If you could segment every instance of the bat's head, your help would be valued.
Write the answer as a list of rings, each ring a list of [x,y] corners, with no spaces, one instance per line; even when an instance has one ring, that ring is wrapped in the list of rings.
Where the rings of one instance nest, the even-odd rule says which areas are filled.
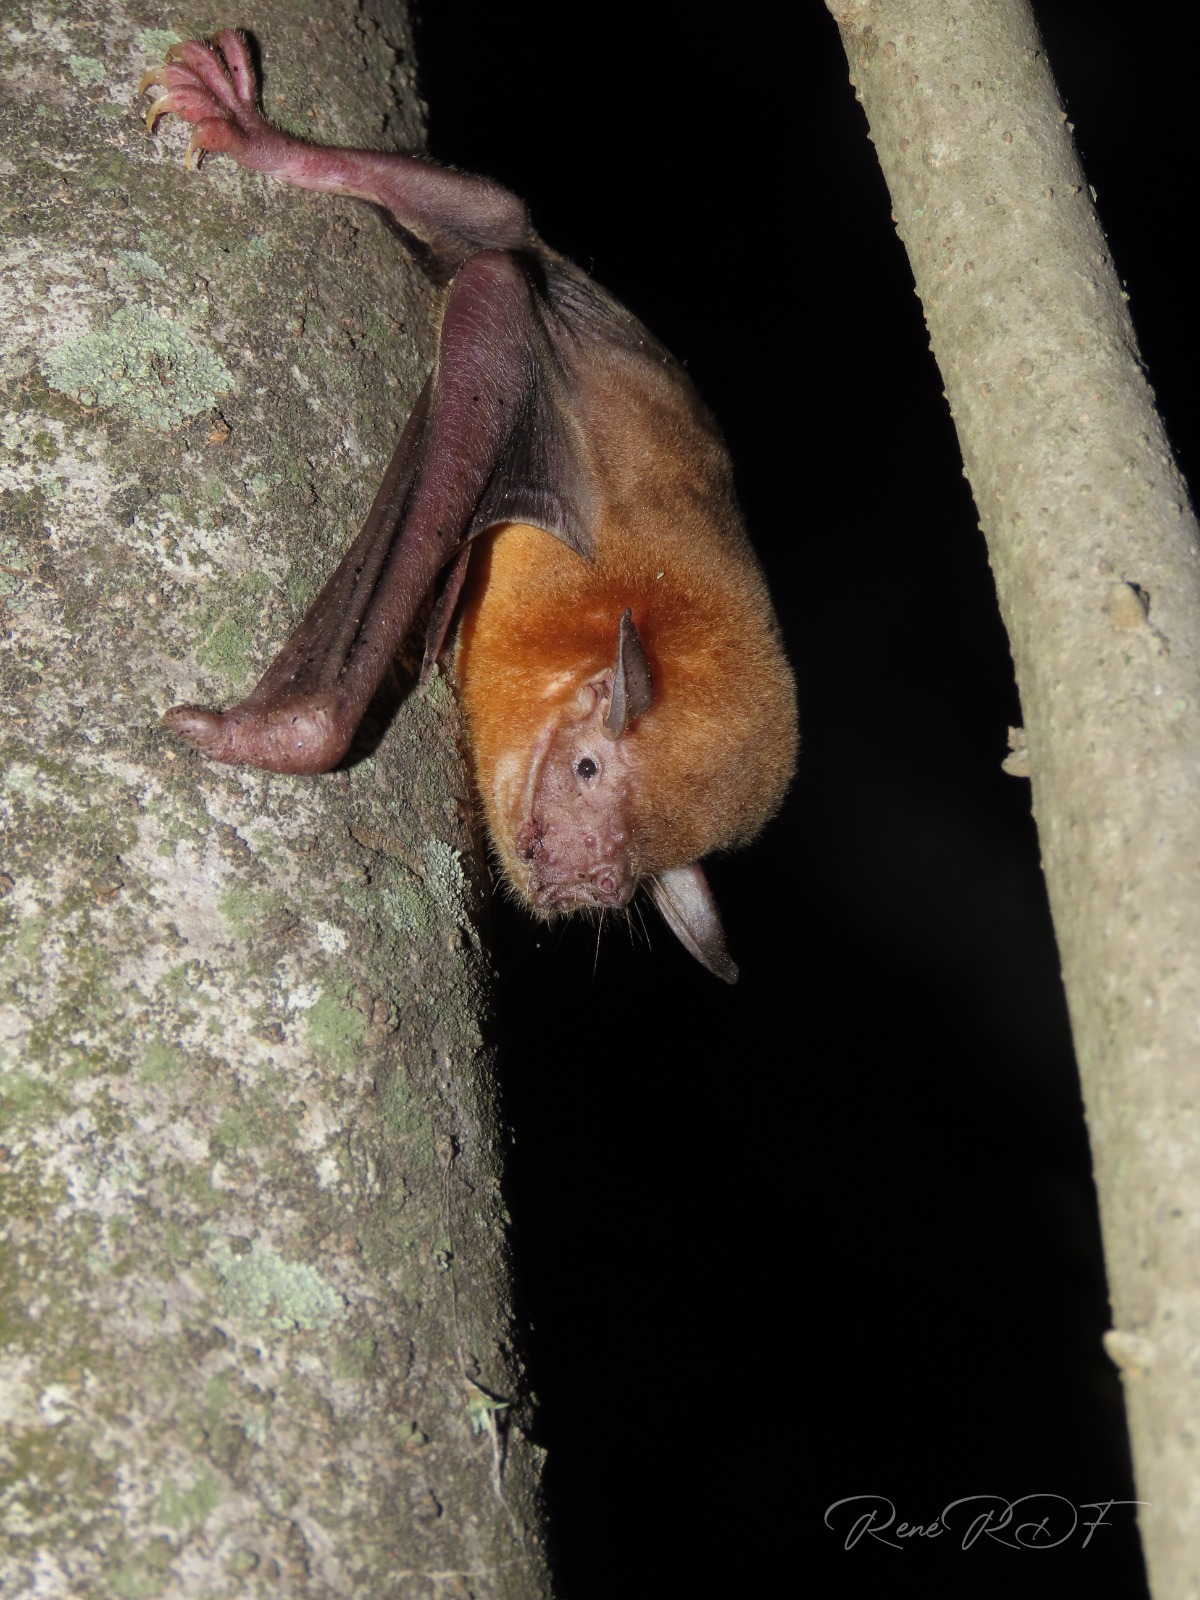
[[[795,763],[795,690],[755,568],[740,584],[683,573],[678,585],[662,582],[662,572],[600,574],[546,535],[516,527],[503,534],[502,555],[479,573],[481,595],[465,614],[457,658],[480,795],[495,850],[508,883],[535,914],[548,918],[581,910],[621,910],[643,885],[688,950],[719,976],[732,980],[737,971],[725,953],[720,923],[699,862],[708,853],[748,842],[777,808]],[[511,553],[526,537],[530,560],[522,567]]]
[[[618,626],[615,664],[584,678],[556,707],[556,713],[540,730],[523,773],[518,766],[504,786],[521,891],[539,912],[548,915],[584,908],[621,909],[632,899],[638,880],[632,849],[635,798],[638,779],[636,743],[628,736],[635,719],[649,710],[653,702],[652,680],[642,644],[627,608]]]
[[[622,620],[616,666],[581,683],[563,718],[535,751],[525,776],[526,791],[512,814],[521,819],[511,839],[518,864],[509,866],[509,875],[531,907],[546,917],[583,909],[622,909],[640,886],[637,865],[637,792],[640,779],[637,742],[632,736],[632,719],[651,709],[652,681],[628,610]],[[692,955],[722,980],[735,982],[739,971],[727,952],[719,914],[702,868],[693,864],[661,870],[649,880],[651,894],[664,919]]]

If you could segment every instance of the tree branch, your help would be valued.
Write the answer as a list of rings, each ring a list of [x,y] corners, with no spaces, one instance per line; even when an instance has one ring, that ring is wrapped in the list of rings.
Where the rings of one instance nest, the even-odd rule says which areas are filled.
[[[1162,1596],[1200,1589],[1200,1483],[1191,1435],[1200,1402],[1200,1162],[1200,1039],[1200,804],[1200,536],[1141,368],[1127,306],[1094,212],[1026,0],[830,0],[917,283],[985,534],[1020,685],[1039,834],[1080,1066],[1101,1209],[1115,1326],[1106,1343],[1124,1376],[1151,1582]]]

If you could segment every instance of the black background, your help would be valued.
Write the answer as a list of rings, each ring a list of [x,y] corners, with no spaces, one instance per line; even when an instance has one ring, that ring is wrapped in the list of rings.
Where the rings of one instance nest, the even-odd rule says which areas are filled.
[[[537,1437],[547,1446],[552,1547],[564,1600],[648,1594],[876,1593],[904,1580],[926,1593],[1144,1595],[1130,1511],[1115,1507],[1109,1527],[1038,1554],[939,1538],[900,1552],[866,1540],[847,1553],[822,1516],[842,1496],[887,1495],[908,1523],[927,1523],[958,1496],[1054,1494],[1076,1503],[1132,1497],[1118,1381],[1099,1344],[1108,1316],[1090,1162],[1026,784],[999,770],[1019,705],[986,557],[904,256],[831,19],[815,2],[784,23],[659,4],[477,6],[424,0],[417,43],[435,157],[497,177],[528,199],[542,235],[592,271],[683,358],[727,430],[749,525],[771,582],[800,681],[803,756],[788,806],[755,849],[711,865],[742,983],[730,991],[695,967],[647,912],[651,946],[577,923],[549,933],[498,910],[506,1109],[514,1134],[509,1195]],[[1186,472],[1198,447],[1191,383],[1197,340],[1189,230],[1196,133],[1172,64],[1195,61],[1196,21],[1164,31],[1152,10],[1044,0],[1035,7],[1133,309],[1145,357]]]

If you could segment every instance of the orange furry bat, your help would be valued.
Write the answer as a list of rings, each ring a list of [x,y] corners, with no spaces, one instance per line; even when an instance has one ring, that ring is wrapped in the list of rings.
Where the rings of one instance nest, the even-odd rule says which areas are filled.
[[[257,83],[243,37],[230,30],[177,46],[141,84],[162,86],[146,122],[171,112],[195,125],[187,158],[215,150],[294,185],[357,196],[383,206],[415,242],[443,293],[437,360],[413,411],[361,534],[256,689],[227,713],[175,706],[166,724],[212,758],[288,772],[319,773],[337,764],[430,586],[448,568],[429,628],[425,672],[438,657],[454,615],[460,613],[457,668],[479,790],[501,867],[526,904],[546,918],[580,908],[623,908],[644,882],[668,923],[695,957],[728,982],[737,977],[699,859],[752,838],[779,806],[796,760],[796,700],[770,600],[741,524],[722,438],[681,368],[620,305],[532,233],[523,204],[496,185],[407,157],[311,146],[270,126],[258,109]]]

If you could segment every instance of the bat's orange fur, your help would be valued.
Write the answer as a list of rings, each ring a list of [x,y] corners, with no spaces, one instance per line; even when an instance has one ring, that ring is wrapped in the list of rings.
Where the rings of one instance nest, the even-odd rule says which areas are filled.
[[[513,835],[522,817],[507,815],[500,776],[526,764],[542,730],[568,706],[581,684],[612,663],[620,613],[629,605],[648,658],[654,685],[654,704],[625,736],[634,742],[638,779],[631,806],[633,863],[640,878],[750,840],[778,808],[794,768],[797,736],[794,687],[759,570],[745,549],[714,540],[710,534],[698,547],[678,525],[659,535],[653,554],[615,525],[602,530],[593,564],[538,529],[513,524],[498,530],[475,551],[456,662],[482,802],[502,866],[515,881]]]

